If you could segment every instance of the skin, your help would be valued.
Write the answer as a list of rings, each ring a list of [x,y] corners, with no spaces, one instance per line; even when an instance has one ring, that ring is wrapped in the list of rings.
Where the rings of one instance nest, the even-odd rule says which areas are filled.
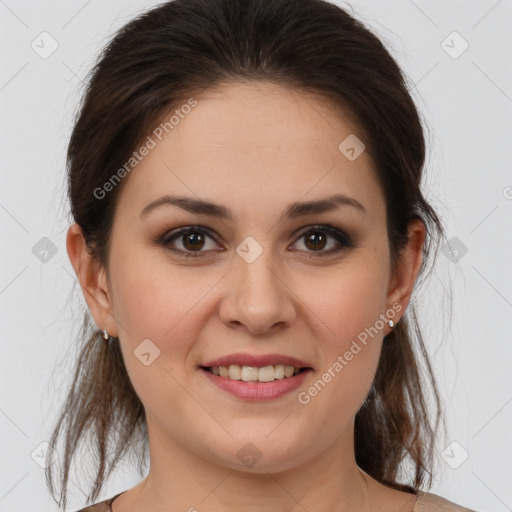
[[[384,198],[367,152],[350,162],[338,149],[339,143],[356,130],[342,112],[326,99],[273,84],[261,83],[226,83],[199,96],[197,106],[136,166],[119,198],[114,220],[108,269],[92,261],[78,225],[72,224],[67,235],[67,251],[96,324],[119,340],[130,379],[145,408],[149,435],[151,465],[148,477],[113,501],[113,512],[186,510],[254,512],[268,508],[284,512],[342,510],[404,512],[412,510],[416,496],[383,486],[357,467],[354,452],[354,418],[369,392],[377,367],[384,337],[391,329],[387,324],[306,406],[298,402],[297,393],[310,387],[350,347],[353,340],[396,304],[402,308],[394,318],[396,324],[407,306],[421,263],[425,227],[417,219],[409,224],[409,240],[395,275],[391,274]],[[211,384],[198,367],[211,359],[237,352],[278,353],[293,356],[310,363],[314,369],[301,388],[269,402],[245,401],[228,394]],[[150,241],[181,226],[204,225],[217,235],[217,241],[206,236],[202,257],[185,259]],[[141,219],[141,211],[151,201],[171,192],[210,200],[233,209],[233,222],[191,213],[176,206],[161,206]],[[348,195],[364,205],[365,215],[348,206],[291,220],[278,220],[289,203],[324,198],[335,191]],[[359,245],[324,257],[300,235],[314,224],[329,224],[352,235]],[[252,236],[264,250],[254,262],[248,264],[235,250],[247,236]],[[145,338],[160,348],[160,355],[147,367],[132,353]],[[236,453],[249,441],[263,454],[251,469],[242,464]],[[180,236],[175,239],[173,247],[191,251]],[[338,245],[330,235],[320,253]]]

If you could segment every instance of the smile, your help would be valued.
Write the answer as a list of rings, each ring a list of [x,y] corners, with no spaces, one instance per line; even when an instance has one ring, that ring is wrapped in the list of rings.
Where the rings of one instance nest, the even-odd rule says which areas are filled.
[[[241,380],[247,382],[253,381],[264,382],[271,382],[273,381],[292,377],[297,374],[306,369],[307,368],[299,368],[291,366],[279,365],[269,365],[261,367],[234,365],[229,366],[207,367],[207,369],[215,375],[234,380]]]
[[[275,399],[299,387],[313,368],[298,368],[291,366],[280,365],[259,367],[254,367],[235,365],[216,367],[200,367],[200,369],[211,382],[224,391],[241,399],[256,401]]]

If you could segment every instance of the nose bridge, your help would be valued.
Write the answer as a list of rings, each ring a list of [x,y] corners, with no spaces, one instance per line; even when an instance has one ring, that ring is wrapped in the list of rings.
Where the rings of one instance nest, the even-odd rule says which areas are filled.
[[[260,308],[266,304],[269,308],[275,300],[280,296],[281,292],[280,287],[282,286],[273,267],[276,267],[275,262],[272,257],[272,252],[270,248],[262,248],[262,252],[253,259],[246,259],[241,255],[236,264],[236,274],[238,278],[237,284],[238,292],[241,293],[239,300],[245,301],[248,307]],[[250,251],[255,251],[254,247],[250,247]]]
[[[231,291],[229,295],[228,304],[223,310],[225,315],[224,320],[230,322],[242,323],[250,330],[254,332],[262,332],[281,322],[292,322],[294,315],[294,310],[287,287],[283,285],[284,277],[279,276],[279,267],[274,260],[271,249],[264,247],[253,239],[244,241],[238,246],[230,283]]]

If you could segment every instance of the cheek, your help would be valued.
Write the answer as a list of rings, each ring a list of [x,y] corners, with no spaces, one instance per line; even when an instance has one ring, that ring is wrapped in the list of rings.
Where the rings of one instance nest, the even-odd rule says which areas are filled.
[[[174,338],[186,326],[190,327],[190,319],[201,310],[196,307],[205,293],[214,283],[213,276],[175,265],[162,258],[149,259],[142,254],[123,259],[121,264],[117,266],[112,278],[114,288],[116,292],[116,299],[114,305],[116,316],[127,339],[132,343],[137,343],[146,338],[154,339],[156,343],[161,343],[165,340]]]
[[[209,318],[213,313],[208,307],[208,290],[213,289],[219,277],[211,272],[200,271],[198,267],[189,269],[172,264],[166,259],[156,258],[149,263],[149,258],[133,256],[125,258],[112,275],[112,283],[116,292],[114,307],[118,323],[124,361],[134,388],[146,406],[157,405],[163,388],[167,389],[165,396],[177,408],[182,387],[177,382],[185,382],[191,370],[195,368],[195,362],[190,356]]]
[[[310,309],[309,316],[315,316],[318,321],[317,325],[326,333],[325,339],[332,341],[335,348],[342,349],[346,343],[375,326],[380,332],[383,327],[380,315],[385,312],[387,275],[384,265],[370,258],[360,258],[349,261],[320,278],[306,275],[300,285],[302,292],[298,294]],[[364,338],[364,334],[359,337]]]
[[[311,289],[311,278],[303,282],[304,300],[314,314],[309,313],[309,317],[314,321],[317,329],[315,338],[318,342],[318,349],[321,354],[322,366],[319,370],[317,383],[305,393],[303,403],[309,400],[316,403],[313,407],[334,407],[347,413],[346,418],[354,415],[361,406],[369,391],[378,365],[382,344],[385,323],[381,316],[385,311],[387,273],[383,264],[371,258],[365,261],[361,258],[357,264],[348,264],[322,281],[320,286]]]
[[[116,293],[114,304],[124,362],[132,384],[148,413],[162,410],[162,402],[168,406],[160,419],[165,418],[170,421],[177,415],[184,414],[184,408],[190,401],[190,397],[184,390],[181,384],[187,378],[187,369],[184,364],[201,328],[197,315],[201,308],[194,308],[204,293],[204,277],[202,287],[200,283],[192,285],[178,267],[172,268],[170,264],[164,265],[156,261],[149,264],[147,258],[126,257],[112,275],[112,283]],[[185,281],[187,285],[186,291],[184,287]]]

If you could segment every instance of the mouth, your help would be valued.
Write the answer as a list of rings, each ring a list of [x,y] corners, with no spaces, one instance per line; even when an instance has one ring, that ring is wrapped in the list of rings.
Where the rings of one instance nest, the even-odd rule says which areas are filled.
[[[243,400],[253,402],[263,402],[281,398],[304,385],[310,373],[314,371],[312,367],[303,367],[283,365],[282,364],[261,366],[247,366],[232,364],[228,366],[199,366],[198,368],[209,382],[224,392]]]
[[[208,372],[216,376],[230,380],[237,381],[251,382],[268,383],[285,379],[290,379],[304,372],[313,371],[312,367],[298,367],[283,365],[250,366],[234,365],[225,366],[200,366],[201,370]]]

